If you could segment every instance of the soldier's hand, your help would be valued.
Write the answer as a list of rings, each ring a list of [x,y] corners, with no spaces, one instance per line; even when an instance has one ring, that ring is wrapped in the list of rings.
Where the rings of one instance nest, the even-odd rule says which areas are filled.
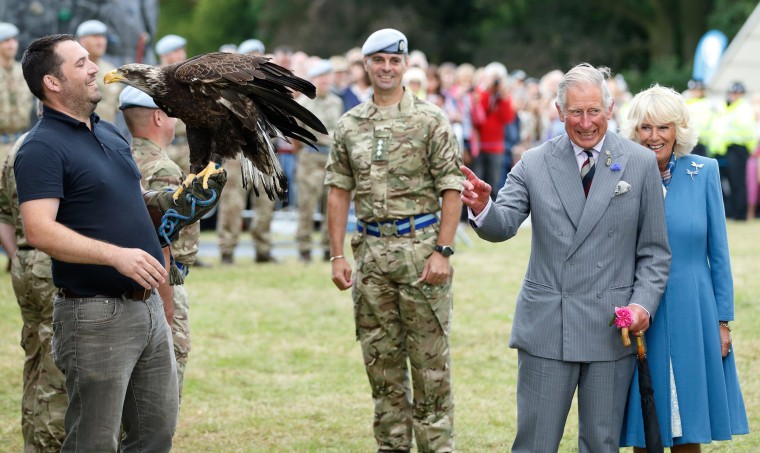
[[[463,183],[463,189],[461,193],[461,199],[463,203],[471,209],[474,215],[479,215],[485,208],[489,202],[492,189],[490,185],[476,176],[472,170],[465,166],[461,166],[460,169],[464,174],[466,179]]]
[[[339,290],[345,290],[351,287],[353,283],[352,278],[352,270],[350,265],[345,258],[339,258],[332,261],[332,281]]]
[[[432,253],[426,262],[420,279],[431,285],[443,284],[449,280],[451,272],[451,266],[448,258],[438,253]]]

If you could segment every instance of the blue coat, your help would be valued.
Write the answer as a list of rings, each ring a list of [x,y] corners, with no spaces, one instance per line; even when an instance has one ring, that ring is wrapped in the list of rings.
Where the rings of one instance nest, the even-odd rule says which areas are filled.
[[[655,317],[645,336],[662,439],[665,447],[689,443],[709,443],[713,440],[730,440],[732,435],[749,433],[749,428],[735,364],[733,351],[722,359],[718,322],[734,320],[733,291],[724,209],[717,161],[696,155],[688,155],[677,159],[665,201],[666,221],[672,256],[669,280]],[[621,435],[621,446],[644,446],[643,426],[637,372],[631,384],[626,417]],[[672,364],[683,435],[673,439],[671,425],[671,392],[669,363]]]

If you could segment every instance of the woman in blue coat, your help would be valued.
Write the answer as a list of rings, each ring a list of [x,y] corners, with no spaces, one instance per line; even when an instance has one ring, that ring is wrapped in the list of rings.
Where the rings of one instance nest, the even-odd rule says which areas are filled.
[[[713,159],[688,154],[696,143],[696,132],[689,128],[687,108],[681,96],[671,89],[655,85],[637,95],[631,102],[624,134],[656,153],[663,180],[667,228],[672,257],[670,275],[666,289],[645,339],[663,445],[675,452],[699,452],[700,445],[716,440],[730,440],[732,435],[749,433],[749,429],[732,349],[729,322],[734,320],[733,287],[722,193],[717,162]],[[631,386],[621,438],[621,446],[645,447],[638,378],[636,373]]]

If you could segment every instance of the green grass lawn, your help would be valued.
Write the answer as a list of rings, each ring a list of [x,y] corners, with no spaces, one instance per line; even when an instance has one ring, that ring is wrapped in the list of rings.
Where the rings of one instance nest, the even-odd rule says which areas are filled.
[[[291,258],[278,265],[258,266],[240,258],[238,266],[194,270],[186,283],[191,300],[192,346],[186,373],[182,408],[175,440],[175,452],[370,452],[375,450],[371,427],[372,403],[354,330],[350,292],[339,292],[330,281],[330,266],[319,261],[307,266]],[[510,242],[494,245],[475,238],[470,248],[459,243],[452,261],[455,268],[455,305],[451,340],[456,409],[456,442],[460,452],[507,452],[515,435],[516,351],[507,348],[515,300],[529,255],[530,230],[523,230]],[[751,427],[757,429],[760,416],[760,362],[754,359],[760,347],[760,313],[757,308],[760,286],[760,222],[728,225],[736,293],[735,350]],[[23,356],[18,343],[21,321],[8,276],[0,279],[0,452],[21,452],[20,418],[21,373]],[[727,443],[716,443],[703,451],[760,452],[760,436],[756,432]],[[560,451],[576,451],[576,408],[572,408]]]

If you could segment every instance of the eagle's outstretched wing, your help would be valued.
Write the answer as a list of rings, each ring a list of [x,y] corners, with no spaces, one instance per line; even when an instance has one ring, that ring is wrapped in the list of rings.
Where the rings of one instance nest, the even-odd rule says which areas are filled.
[[[200,55],[178,63],[160,68],[139,64],[124,65],[106,75],[106,83],[122,82],[148,93],[158,106],[171,116],[179,118],[186,124],[191,166],[203,168],[214,154],[227,158],[234,158],[242,154],[250,163],[244,163],[244,184],[253,183],[257,196],[259,181],[270,198],[276,195],[284,200],[287,181],[276,157],[272,139],[279,136],[300,140],[312,147],[316,138],[310,131],[300,125],[298,121],[318,132],[328,133],[321,121],[308,110],[295,101],[293,93],[298,91],[312,98],[316,95],[316,89],[311,83],[296,76],[289,70],[273,63],[266,58],[231,53],[211,53]]]
[[[315,115],[295,101],[292,91],[298,91],[312,98],[316,95],[315,87],[307,81],[297,77],[289,70],[271,62],[267,58],[227,53],[210,53],[197,56],[177,64],[172,72],[175,82],[182,84],[225,107],[242,125],[242,137],[238,141],[240,146],[215,147],[214,151],[221,156],[231,158],[237,156],[238,152],[251,161],[254,172],[244,171],[244,183],[253,182],[254,190],[258,193],[259,182],[263,183],[265,191],[272,197],[267,182],[273,177],[273,188],[281,197],[286,184],[270,140],[279,135],[301,141],[312,146],[316,138],[310,131],[299,125],[298,120],[319,132],[327,133],[325,127]]]

